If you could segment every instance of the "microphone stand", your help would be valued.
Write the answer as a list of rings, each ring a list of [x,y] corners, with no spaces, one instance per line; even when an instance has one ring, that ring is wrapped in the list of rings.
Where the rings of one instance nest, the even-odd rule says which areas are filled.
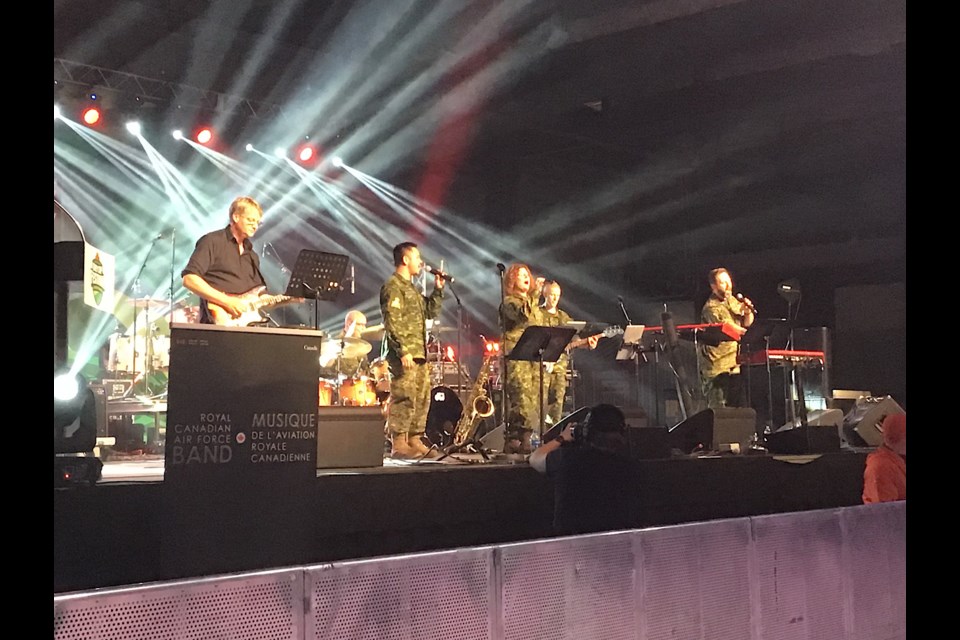
[[[133,383],[131,384],[130,391],[132,393],[136,383],[137,371],[137,347],[136,343],[137,335],[138,298],[140,290],[140,279],[147,263],[156,243],[162,237],[159,235],[154,237],[142,262],[133,283],[134,299],[134,310],[132,344],[132,365]],[[153,336],[145,336],[146,343],[145,344],[144,389],[145,395],[150,395],[149,378],[149,366],[147,362],[149,349],[149,338]],[[144,308],[147,314],[146,320],[149,328],[149,311],[148,306]]]
[[[319,298],[319,293],[317,289],[304,282],[303,281],[302,286],[306,291],[313,293],[314,297],[314,330],[319,330],[319,312],[318,308]]]
[[[634,346],[634,352],[633,356],[635,373],[636,403],[638,407],[642,406],[640,400],[641,396],[640,375],[640,362],[642,346],[639,340]],[[628,326],[633,324],[624,306],[622,298],[618,296],[618,303],[625,318]],[[657,406],[657,425],[659,425],[659,406]],[[655,373],[656,376],[656,368]]]
[[[281,269],[281,273],[290,274],[290,270],[285,265],[279,254],[270,241],[264,241],[264,253],[266,253],[266,249],[269,248],[275,260]],[[284,324],[289,326],[289,319],[287,315],[287,307],[280,308],[284,318]],[[265,313],[266,316],[269,321],[273,322],[275,326],[280,327],[280,323],[273,319],[269,313]]]
[[[505,268],[501,263],[496,264],[499,273],[500,291],[500,304],[498,307],[498,322],[500,333],[499,340],[500,338],[501,388],[500,393],[501,397],[502,419],[506,434],[510,413],[509,411],[507,389],[508,367],[508,361],[505,352],[505,331],[502,313],[502,307],[505,296],[504,282]]]
[[[169,301],[170,305],[169,314],[169,328],[172,335],[172,328],[174,313],[174,293],[175,279],[176,231],[175,228],[171,230],[171,257],[170,280]]]
[[[462,303],[451,282],[447,281],[446,286],[450,288],[451,293],[453,294],[457,304],[457,358],[456,363],[458,371],[458,396],[463,398],[464,383],[462,345],[462,335],[461,337],[463,323],[462,318]],[[468,409],[464,408],[465,412]]]

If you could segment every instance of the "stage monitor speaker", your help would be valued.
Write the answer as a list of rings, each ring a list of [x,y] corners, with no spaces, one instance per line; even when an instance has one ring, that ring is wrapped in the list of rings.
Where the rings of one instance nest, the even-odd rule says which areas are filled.
[[[505,437],[504,436],[505,428],[502,424],[486,432],[480,439],[481,446],[485,449],[493,451],[502,451],[504,446]]]
[[[638,460],[665,459],[671,457],[672,449],[669,431],[666,427],[658,426],[652,426],[632,427],[628,425],[627,433],[631,459]]]
[[[699,449],[717,451],[743,452],[749,447],[756,433],[756,410],[749,408],[741,408],[725,407],[721,408],[703,410],[676,425],[669,430],[671,446],[685,453],[691,453]]]
[[[385,421],[380,406],[361,407],[357,406],[321,406],[318,411],[317,432],[317,468],[377,467],[383,465],[385,431],[384,430]]]
[[[840,448],[840,439],[839,430],[836,423],[829,423],[819,424],[819,421],[809,422],[806,427],[800,426],[788,428],[782,428],[773,433],[767,434],[765,441],[765,446],[770,453],[777,454],[795,455],[838,452]]]
[[[890,396],[860,398],[843,419],[843,435],[849,444],[856,447],[877,447],[883,443],[883,438],[881,426],[886,416],[906,413]]]

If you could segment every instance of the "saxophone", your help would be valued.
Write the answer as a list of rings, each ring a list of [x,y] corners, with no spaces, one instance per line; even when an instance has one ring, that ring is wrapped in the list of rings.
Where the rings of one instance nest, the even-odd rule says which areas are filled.
[[[491,416],[494,412],[494,406],[492,401],[486,394],[486,384],[489,373],[489,366],[494,354],[487,354],[484,358],[477,376],[467,400],[464,404],[462,413],[455,429],[453,443],[455,447],[460,447],[470,440],[478,425],[479,418],[485,418]]]

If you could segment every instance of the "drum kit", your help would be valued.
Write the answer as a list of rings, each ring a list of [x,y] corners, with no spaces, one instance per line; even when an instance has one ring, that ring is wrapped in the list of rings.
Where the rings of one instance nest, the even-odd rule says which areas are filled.
[[[168,300],[145,298],[131,301],[135,318],[126,331],[117,331],[109,336],[105,366],[108,373],[118,377],[131,377],[135,380],[146,380],[146,392],[150,394],[149,381],[157,374],[165,380],[168,375],[170,360],[170,320],[176,323],[187,323],[199,321],[199,305],[175,304],[171,314]]]
[[[382,398],[378,393],[381,383],[379,376],[383,374],[385,367],[378,364],[382,359],[375,361],[370,365],[371,376],[357,372],[343,373],[341,365],[343,359],[356,359],[365,357],[372,349],[371,343],[360,338],[344,337],[325,341],[321,344],[320,363],[323,368],[335,365],[337,373],[334,379],[320,378],[318,384],[318,402],[320,406],[374,406],[380,404]],[[386,382],[386,392],[389,393],[389,378]]]

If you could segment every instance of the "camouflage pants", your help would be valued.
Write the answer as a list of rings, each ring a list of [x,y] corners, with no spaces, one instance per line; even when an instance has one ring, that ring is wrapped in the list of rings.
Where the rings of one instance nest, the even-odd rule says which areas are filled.
[[[506,379],[506,388],[509,407],[505,437],[509,439],[519,439],[522,430],[539,430],[539,377],[537,369],[539,365],[533,362],[509,361]]]
[[[707,403],[707,408],[713,409],[725,407],[742,407],[742,392],[740,374],[730,373],[723,373],[711,378],[704,378],[702,382],[703,390]]]
[[[565,365],[558,362],[553,368],[552,372],[548,374],[544,371],[544,389],[546,408],[546,416],[550,419],[546,424],[547,428],[559,422],[563,413],[565,397],[568,384],[567,379],[567,369]],[[538,380],[534,382],[538,385]]]
[[[425,431],[430,398],[430,386],[429,369],[427,363],[415,363],[411,368],[404,368],[399,361],[391,361],[389,364],[392,377],[390,388],[390,405],[388,421],[388,427],[391,433],[423,434]]]

